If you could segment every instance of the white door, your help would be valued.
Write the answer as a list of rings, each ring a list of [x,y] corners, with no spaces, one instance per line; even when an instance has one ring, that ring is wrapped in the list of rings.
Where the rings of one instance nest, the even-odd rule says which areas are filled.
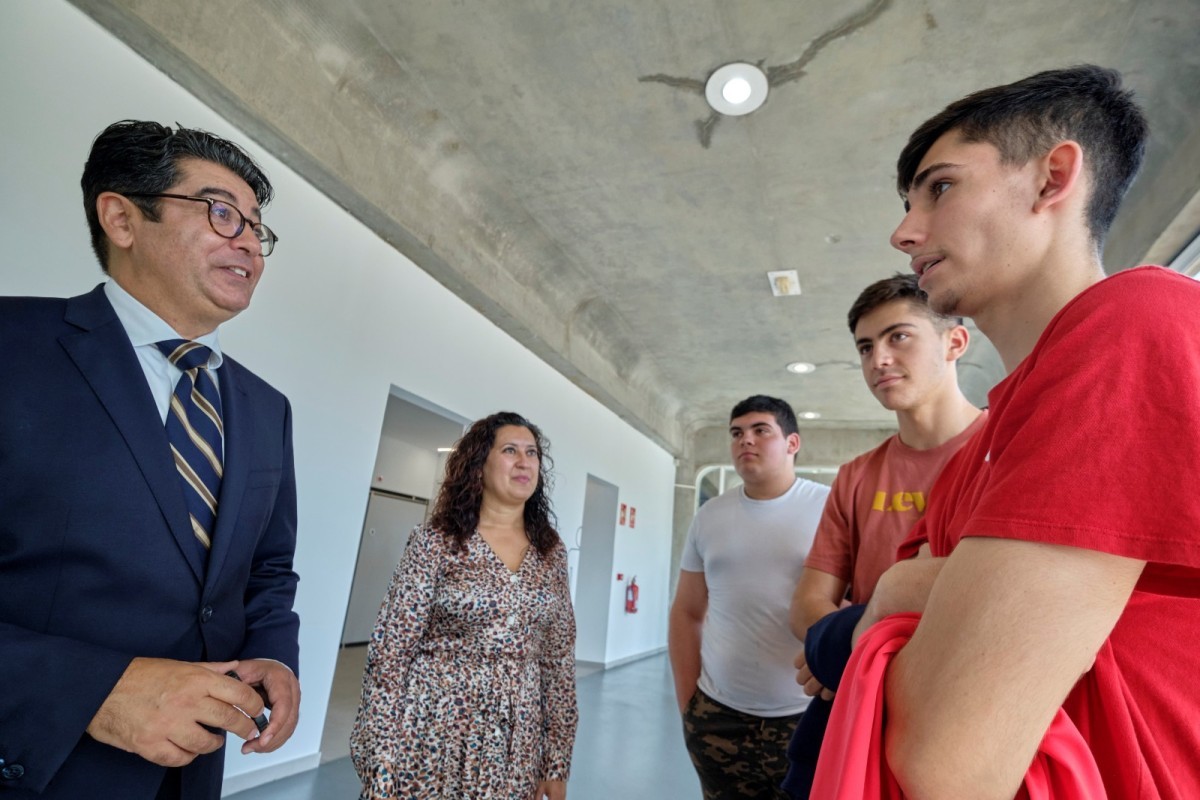
[[[341,644],[360,644],[369,640],[393,571],[403,553],[411,530],[424,521],[428,502],[372,490],[369,500],[365,524],[362,534],[354,579]]]

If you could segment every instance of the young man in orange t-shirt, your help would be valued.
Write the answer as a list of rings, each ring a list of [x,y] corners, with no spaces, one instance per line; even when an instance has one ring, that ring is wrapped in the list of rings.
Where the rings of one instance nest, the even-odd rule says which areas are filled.
[[[960,318],[944,316],[931,310],[915,275],[898,274],[868,286],[851,307],[847,319],[859,353],[864,381],[881,404],[896,414],[899,433],[840,467],[792,601],[790,619],[794,635],[805,641],[810,627],[839,609],[845,599],[858,606],[869,601],[880,575],[896,561],[897,549],[924,512],[929,491],[945,463],[980,428],[986,415],[968,401],[958,386],[956,364],[969,345],[969,335]],[[828,705],[818,701],[798,730],[789,753],[794,766],[784,786],[794,797],[806,797],[821,742]],[[797,678],[807,693],[829,701],[834,693],[815,676],[804,651],[796,658]],[[842,649],[842,645],[822,642],[822,648]],[[817,642],[805,643],[810,653]]]
[[[791,621],[794,634],[803,640],[810,626],[839,608],[844,598],[857,605],[868,602],[879,576],[895,562],[897,548],[923,513],[931,485],[946,462],[981,425],[985,414],[970,403],[958,387],[956,363],[966,350],[970,337],[961,320],[932,312],[915,276],[899,274],[866,287],[852,307],[847,317],[859,354],[864,380],[881,405],[895,412],[900,431],[877,447],[840,467],[792,602]],[[809,683],[811,695],[822,688]]]

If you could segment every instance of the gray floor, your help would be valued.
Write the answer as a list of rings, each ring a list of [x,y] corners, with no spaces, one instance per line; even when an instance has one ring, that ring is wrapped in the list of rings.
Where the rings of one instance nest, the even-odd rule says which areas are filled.
[[[568,800],[677,800],[692,800],[700,797],[699,785],[683,745],[678,713],[675,704],[668,660],[664,653],[605,671],[583,674],[578,679],[580,718],[568,791]],[[322,764],[318,769],[228,796],[227,800],[356,800],[360,786],[348,758],[343,757]]]

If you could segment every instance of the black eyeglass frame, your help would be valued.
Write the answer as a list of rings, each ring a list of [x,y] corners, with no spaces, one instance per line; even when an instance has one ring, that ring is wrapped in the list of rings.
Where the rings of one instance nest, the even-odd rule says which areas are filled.
[[[230,239],[235,239],[242,234],[248,223],[262,247],[262,254],[264,258],[270,255],[279,239],[272,229],[260,222],[248,219],[238,207],[226,200],[201,196],[192,196],[170,193],[126,193],[126,197],[166,198],[205,202],[209,208],[207,216],[210,226],[215,233],[223,238]],[[212,213],[213,206],[218,203],[233,210],[238,214],[240,221],[235,232],[231,235],[227,235],[218,230],[213,220]]]

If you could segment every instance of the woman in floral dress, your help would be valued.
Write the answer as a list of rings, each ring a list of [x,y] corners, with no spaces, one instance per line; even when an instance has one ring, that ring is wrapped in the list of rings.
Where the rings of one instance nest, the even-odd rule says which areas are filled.
[[[369,647],[360,707],[351,739],[351,758],[364,785],[360,800],[455,798],[459,800],[564,800],[577,718],[574,669],[574,621],[568,587],[566,550],[554,527],[549,501],[547,443],[534,425],[515,413],[501,412],[474,423],[447,459],[446,475],[429,524],[415,529],[391,581]]]

